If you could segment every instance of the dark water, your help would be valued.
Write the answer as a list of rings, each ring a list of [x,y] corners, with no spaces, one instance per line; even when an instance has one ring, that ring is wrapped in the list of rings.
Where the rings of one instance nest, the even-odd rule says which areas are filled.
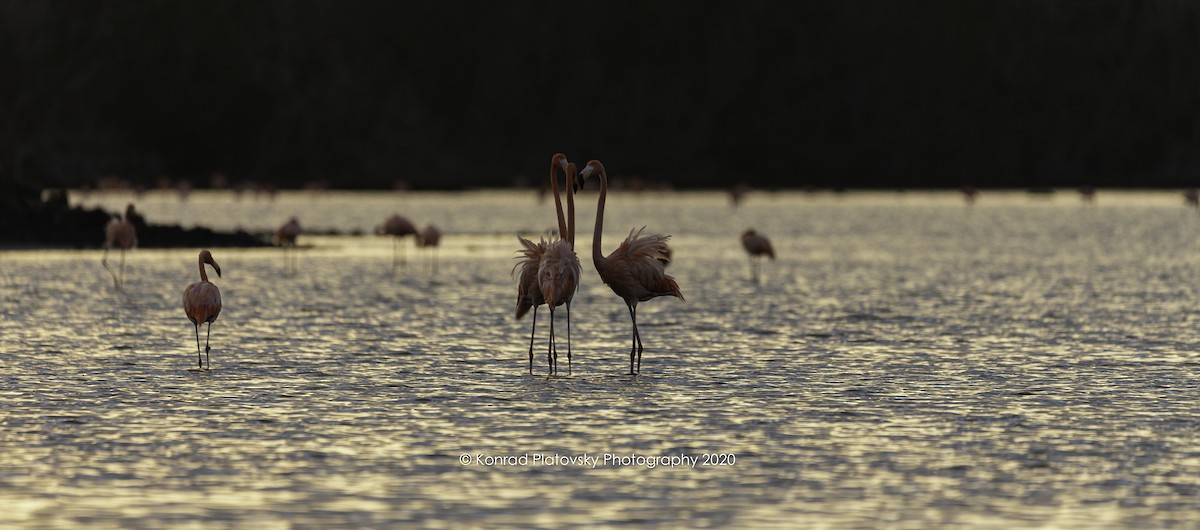
[[[215,249],[225,307],[212,329],[212,370],[197,371],[194,333],[181,308],[181,290],[197,278],[196,251],[136,250],[128,256],[125,288],[114,289],[95,251],[0,252],[0,527],[25,527],[547,527],[650,525],[668,527],[1193,527],[1200,524],[1200,449],[1197,376],[1200,217],[1173,194],[1103,194],[1088,208],[1072,194],[1037,200],[1021,194],[985,195],[971,208],[953,194],[754,195],[736,211],[721,194],[610,195],[605,251],[636,226],[675,235],[675,274],[688,300],[658,299],[641,305],[638,316],[646,349],[640,377],[628,376],[629,319],[624,306],[598,279],[589,259],[593,204],[581,205],[579,251],[586,275],[572,307],[573,358],[571,375],[544,376],[547,311],[540,311],[535,376],[527,374],[528,320],[513,320],[515,231],[547,229],[553,207],[522,194],[286,195],[271,203],[195,193],[184,206],[166,195],[138,202],[151,221],[198,223],[210,212],[230,227],[270,229],[295,213],[306,226],[367,230],[394,210],[440,226],[445,234],[434,272],[429,255],[409,247],[406,267],[393,276],[389,241],[368,236],[308,238],[297,275],[285,276],[279,251]],[[755,285],[736,235],[752,225],[772,238],[779,255]],[[87,200],[122,206],[128,197],[94,196]]]

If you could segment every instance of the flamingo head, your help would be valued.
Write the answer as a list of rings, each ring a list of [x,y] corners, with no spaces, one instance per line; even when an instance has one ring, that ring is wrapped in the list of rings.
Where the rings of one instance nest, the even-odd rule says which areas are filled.
[[[583,187],[589,178],[598,173],[603,173],[604,169],[602,163],[597,160],[590,160],[587,164],[577,175],[573,183],[574,191],[577,191]]]
[[[127,220],[132,218],[135,213],[135,207],[133,203],[128,203],[125,213],[125,217]]]
[[[556,166],[565,170],[567,163],[567,157],[564,153],[558,152],[553,155],[551,165]]]
[[[218,277],[221,277],[221,271],[220,267],[217,263],[213,258],[210,251],[206,250],[202,250],[200,254],[200,260],[201,264],[206,263],[212,266]]]

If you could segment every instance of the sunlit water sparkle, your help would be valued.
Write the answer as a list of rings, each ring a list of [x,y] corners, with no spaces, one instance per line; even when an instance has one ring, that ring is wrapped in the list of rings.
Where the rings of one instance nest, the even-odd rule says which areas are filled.
[[[306,227],[368,232],[394,211],[445,233],[434,272],[429,255],[409,245],[405,269],[392,275],[390,241],[372,236],[303,237],[300,273],[286,277],[278,249],[214,249],[225,307],[212,329],[212,371],[197,371],[194,333],[181,308],[181,291],[198,276],[194,251],[139,249],[128,255],[125,288],[114,289],[96,251],[0,251],[0,527],[475,527],[681,526],[958,528],[1195,526],[1200,523],[1200,449],[1197,384],[1200,217],[1174,193],[1100,193],[1096,206],[1084,206],[1075,195],[984,194],[973,208],[951,193],[754,194],[737,210],[719,193],[610,194],[604,246],[610,252],[634,226],[674,235],[675,274],[688,300],[658,299],[642,304],[638,315],[646,348],[640,377],[627,376],[630,327],[626,308],[598,279],[589,259],[595,192],[581,193],[579,251],[586,275],[572,307],[573,373],[545,376],[546,310],[539,312],[534,376],[527,374],[529,319],[513,320],[515,233],[550,229],[553,205],[524,192],[282,194],[273,202],[197,191],[184,203],[165,193],[136,200],[149,221],[266,231],[297,215]],[[685,467],[633,465],[462,465],[461,456],[735,454],[734,465]],[[762,283],[754,285],[737,234],[752,226],[772,239],[780,260],[764,263]],[[94,194],[75,201],[119,211],[132,196]]]

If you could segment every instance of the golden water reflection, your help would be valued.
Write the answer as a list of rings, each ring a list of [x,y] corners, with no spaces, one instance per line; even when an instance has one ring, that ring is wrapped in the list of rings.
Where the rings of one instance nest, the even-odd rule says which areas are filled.
[[[588,266],[572,309],[573,375],[546,378],[542,334],[533,377],[526,374],[529,321],[512,320],[514,236],[496,228],[513,215],[511,194],[470,194],[472,219],[450,222],[435,273],[414,252],[405,271],[391,275],[389,241],[366,236],[310,238],[299,275],[281,276],[282,258],[274,249],[215,249],[225,307],[213,330],[212,371],[194,371],[195,342],[178,299],[195,274],[194,251],[138,250],[129,256],[125,289],[113,290],[94,250],[0,252],[0,456],[0,527],[138,527],[563,527],[641,523],[661,526],[961,528],[1195,526],[1200,518],[1200,451],[1196,418],[1199,268],[1193,254],[1200,226],[1178,203],[1146,194],[1104,195],[1096,207],[1012,197],[967,208],[952,195],[752,198],[736,211],[718,193],[657,197],[665,213],[617,207],[613,226],[646,224],[675,235],[675,274],[689,301],[654,300],[638,311],[646,349],[641,377],[627,377],[629,315]],[[734,465],[462,465],[460,457],[737,455]],[[781,258],[764,266],[762,284],[753,284],[736,236],[748,225],[770,235]],[[350,229],[361,211],[345,215],[345,195],[302,204],[339,229]],[[617,205],[651,200],[616,196]]]

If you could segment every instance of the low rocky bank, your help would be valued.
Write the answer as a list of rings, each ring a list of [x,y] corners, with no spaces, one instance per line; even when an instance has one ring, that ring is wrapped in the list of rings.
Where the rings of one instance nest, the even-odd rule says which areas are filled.
[[[69,206],[67,192],[60,190],[43,192],[37,189],[4,183],[0,188],[0,246],[10,248],[102,248],[104,241],[104,227],[114,213],[96,209],[87,209]],[[147,224],[141,216],[135,214],[133,218],[140,248],[233,247],[252,247],[269,246],[270,242],[261,236],[242,231],[232,232],[218,232],[204,227],[184,228],[178,225]]]

